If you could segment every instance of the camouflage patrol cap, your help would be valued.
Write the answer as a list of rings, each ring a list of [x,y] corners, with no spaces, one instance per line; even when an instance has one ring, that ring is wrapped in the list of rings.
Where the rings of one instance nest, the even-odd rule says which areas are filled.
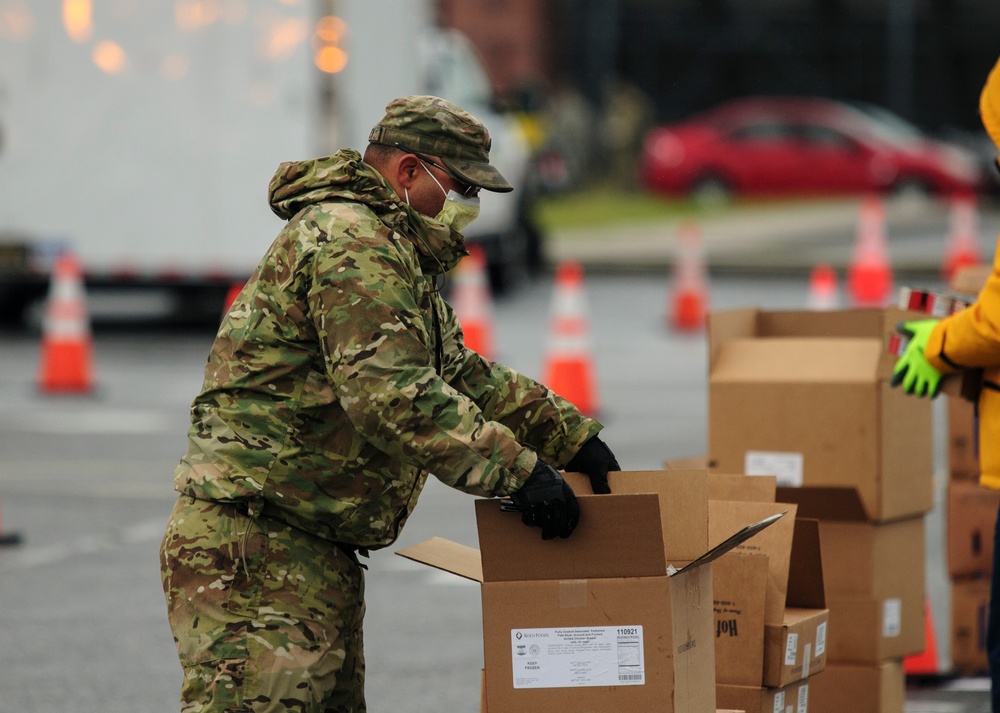
[[[485,126],[470,114],[452,103],[438,97],[414,95],[395,99],[387,105],[385,115],[370,132],[369,141],[373,143],[394,146],[406,151],[435,157],[459,178],[465,182],[495,192],[508,192],[514,189],[493,165],[489,164],[490,135]]]

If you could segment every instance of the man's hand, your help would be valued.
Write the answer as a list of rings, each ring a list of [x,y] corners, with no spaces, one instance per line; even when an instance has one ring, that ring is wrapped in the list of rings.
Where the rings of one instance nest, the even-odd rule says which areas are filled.
[[[571,488],[553,467],[539,460],[528,479],[521,488],[510,496],[512,502],[522,514],[522,522],[528,526],[541,527],[543,540],[569,537],[579,522],[579,505]]]
[[[571,472],[581,472],[589,476],[593,492],[597,494],[607,494],[611,492],[608,482],[608,472],[622,470],[610,448],[595,434],[586,441],[570,462],[566,465],[565,470]]]
[[[896,362],[890,384],[894,387],[901,385],[906,393],[922,397],[926,396],[933,398],[937,395],[940,384],[941,374],[925,359],[924,352],[930,333],[939,320],[933,319],[903,322],[898,328],[901,333],[909,337],[909,341],[903,353]]]

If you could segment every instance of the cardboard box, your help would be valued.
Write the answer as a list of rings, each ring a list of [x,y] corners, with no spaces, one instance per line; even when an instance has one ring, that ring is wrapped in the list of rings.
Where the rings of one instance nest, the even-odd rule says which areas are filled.
[[[893,660],[874,665],[850,665],[829,663],[823,673],[809,679],[811,684],[809,713],[844,713],[848,712],[879,713],[903,713],[905,706],[905,678],[902,660]]]
[[[826,603],[830,611],[827,650],[828,662],[871,664],[921,651],[924,647],[925,575],[925,525],[923,516],[878,523],[869,522],[858,500],[842,489],[800,488],[778,488],[778,499],[797,503],[800,517],[819,518],[819,532]]]
[[[667,459],[664,464],[665,469],[670,470],[708,470],[716,466],[707,456],[692,456],[687,457]]]
[[[710,315],[709,431],[709,457],[719,472],[776,475],[780,485],[840,488],[855,493],[870,521],[886,521],[928,512],[933,506],[932,414],[930,400],[914,398],[888,385],[895,359],[885,348],[886,337],[907,314],[899,310],[798,311],[774,312],[746,308]]]
[[[801,607],[817,607],[825,611],[817,525],[795,520],[796,505],[775,504],[776,483],[774,476],[752,476],[712,473],[702,470],[625,472],[608,474],[613,491],[676,493],[681,492],[702,494],[694,483],[707,483],[708,505],[708,545],[717,545],[735,530],[778,513],[788,514],[756,537],[738,546],[713,564],[713,577],[716,647],[716,682],[759,687],[764,680],[765,623],[783,624],[786,601]],[[568,472],[565,476],[576,493],[590,493],[589,478]],[[825,656],[814,661],[814,672],[825,660]],[[668,497],[661,506],[678,501]],[[796,668],[802,670],[801,661]]]
[[[988,670],[986,639],[990,590],[990,580],[984,577],[953,580],[951,588],[951,653],[952,665],[955,670],[965,676],[974,676],[986,674]]]
[[[768,559],[763,554],[730,554],[713,563],[713,603],[715,630],[716,668],[716,683],[758,687],[762,685],[764,661],[764,605],[766,597],[768,576]]]
[[[992,264],[981,264],[979,265],[970,265],[964,266],[956,270],[949,284],[949,289],[961,293],[972,295],[978,295],[992,273]]]
[[[829,609],[809,609],[787,608],[784,613],[783,622],[779,624],[766,624],[764,635],[764,665],[763,685],[770,687],[783,687],[824,670],[826,663],[826,646]]]
[[[781,688],[771,688],[740,686],[721,684],[716,684],[716,699],[718,705],[741,709],[749,713],[771,713],[791,711],[804,713],[812,711],[811,702],[811,679],[805,679]],[[862,711],[862,709],[845,709]]]
[[[776,502],[776,477],[764,475],[758,476],[747,476],[743,474],[724,474],[707,472],[709,500],[720,501],[762,502],[771,503]]]
[[[661,512],[665,515],[662,522],[662,534],[666,558],[673,563],[693,561],[708,549],[708,514],[709,484],[705,479],[703,472],[695,471],[668,474],[664,471],[616,471],[608,474],[610,487],[615,494],[656,493],[659,499]],[[589,477],[578,473],[563,473],[564,477],[576,493],[592,494]]]
[[[771,683],[767,679],[767,658],[766,633],[768,625],[782,629],[787,617],[786,606],[799,607],[825,619],[826,615],[817,522],[794,520],[797,505],[770,502],[709,501],[709,537],[712,544],[735,527],[756,521],[779,512],[787,513],[786,517],[758,536],[736,548],[716,563],[713,584],[715,588],[716,660],[716,681],[720,683],[756,687],[763,685],[785,685],[808,675],[809,667],[799,659],[783,672],[781,664],[772,664]],[[819,670],[825,660],[825,655],[813,660],[813,671]],[[752,477],[739,476],[748,481],[758,480]]]
[[[994,543],[994,536],[997,514],[1000,509],[1000,491],[982,487],[975,483],[960,481],[950,481],[947,490],[947,515],[946,522],[947,534],[948,570],[951,577],[963,577],[987,574],[992,570]]]
[[[964,399],[948,398],[947,403],[947,421],[948,467],[950,479],[977,482],[980,474],[979,451],[979,425],[975,404]]]
[[[541,541],[537,529],[522,526],[519,513],[503,512],[495,499],[475,502],[481,551],[436,538],[396,553],[482,583],[484,637],[485,692],[489,710],[642,710],[707,712],[715,711],[711,561],[738,543],[731,540],[674,573],[668,567],[665,519],[672,513],[661,514],[659,494],[578,495],[582,518],[575,534],[567,539]],[[682,509],[688,503],[677,501],[672,508]]]

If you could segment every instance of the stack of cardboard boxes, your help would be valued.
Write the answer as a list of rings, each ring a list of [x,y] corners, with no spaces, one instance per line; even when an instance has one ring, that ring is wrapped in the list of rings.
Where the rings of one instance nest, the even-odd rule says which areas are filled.
[[[948,466],[949,476],[946,498],[947,558],[948,573],[951,580],[951,660],[954,671],[964,675],[984,674],[988,668],[985,639],[992,564],[994,527],[1000,502],[1000,492],[978,486],[979,469],[978,448],[979,437],[975,403],[962,396],[962,389],[947,389]],[[991,272],[990,265],[962,268],[954,277],[951,288],[957,292],[976,295]]]
[[[826,668],[810,686],[810,712],[857,710],[882,713],[902,713],[905,698],[904,657],[924,649],[925,581],[924,516],[933,506],[932,414],[929,401],[910,397],[889,385],[894,359],[886,350],[887,337],[907,314],[896,310],[855,310],[835,312],[774,312],[748,309],[712,314],[710,322],[709,425],[709,463],[718,472],[777,476],[777,501],[797,504],[797,517],[817,519],[829,629],[826,638]]]

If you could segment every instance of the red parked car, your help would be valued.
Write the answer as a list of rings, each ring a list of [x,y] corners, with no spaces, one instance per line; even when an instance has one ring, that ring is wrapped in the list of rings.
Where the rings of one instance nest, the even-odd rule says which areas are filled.
[[[646,136],[639,169],[641,185],[654,192],[670,195],[687,195],[700,200],[727,198],[736,195],[825,195],[873,192],[919,192],[928,196],[978,192],[985,187],[985,178],[975,156],[965,148],[930,139],[904,120],[879,107],[814,98],[759,97],[734,100],[684,122],[652,129]]]

